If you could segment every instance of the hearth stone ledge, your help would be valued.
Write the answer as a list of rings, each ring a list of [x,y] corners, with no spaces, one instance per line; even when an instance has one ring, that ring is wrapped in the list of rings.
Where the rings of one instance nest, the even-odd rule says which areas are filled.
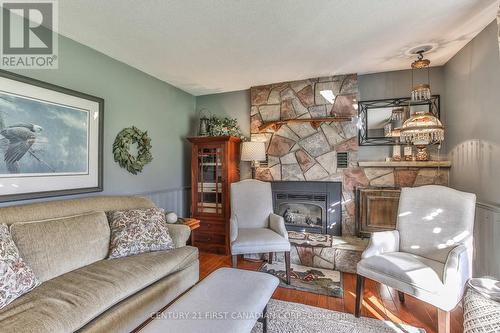
[[[367,246],[369,240],[351,236],[332,236],[332,247],[319,247],[303,245],[298,245],[291,242],[291,263],[311,267],[335,270],[348,273],[356,273],[356,268],[357,264],[361,259],[361,255]],[[284,262],[284,253],[277,253],[275,258],[279,261]]]

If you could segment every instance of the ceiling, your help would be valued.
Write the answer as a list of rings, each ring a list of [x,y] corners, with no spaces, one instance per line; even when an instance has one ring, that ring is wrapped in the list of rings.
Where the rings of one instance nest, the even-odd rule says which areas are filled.
[[[496,17],[496,0],[423,0],[417,1],[395,0],[190,0],[59,0],[59,32],[66,36],[195,95],[200,95],[246,89],[255,85],[345,73],[367,73],[407,69],[410,61],[406,51],[418,45],[431,43],[437,48],[428,54],[433,66],[443,65],[471,39]]]

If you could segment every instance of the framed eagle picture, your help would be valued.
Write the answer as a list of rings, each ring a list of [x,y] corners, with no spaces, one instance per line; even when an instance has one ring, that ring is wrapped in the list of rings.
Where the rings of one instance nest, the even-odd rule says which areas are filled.
[[[99,98],[5,71],[0,71],[0,202],[102,191],[102,164],[104,100]]]

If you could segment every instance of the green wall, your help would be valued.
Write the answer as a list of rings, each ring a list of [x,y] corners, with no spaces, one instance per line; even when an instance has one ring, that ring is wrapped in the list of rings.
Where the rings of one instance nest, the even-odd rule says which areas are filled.
[[[100,97],[105,100],[104,123],[104,194],[131,194],[178,189],[189,185],[190,181],[189,145],[184,138],[195,131],[196,122],[195,97],[177,88],[72,40],[64,37],[59,37],[59,70],[18,70],[16,73],[75,90]],[[112,154],[112,144],[117,133],[123,128],[134,125],[143,130],[147,130],[152,140],[152,151],[154,159],[138,176],[130,174],[115,163]]]

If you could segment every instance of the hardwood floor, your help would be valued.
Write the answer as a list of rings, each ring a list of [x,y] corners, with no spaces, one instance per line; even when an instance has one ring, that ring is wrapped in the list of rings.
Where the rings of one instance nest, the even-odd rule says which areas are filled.
[[[383,320],[388,320],[398,323],[404,323],[425,329],[427,333],[437,333],[437,308],[406,295],[404,304],[399,301],[397,291],[366,278],[361,316],[370,317]],[[337,298],[284,288],[278,288],[272,297],[275,299],[299,303],[354,314],[356,278],[355,274],[343,273],[344,298]],[[200,278],[202,279],[215,270],[221,267],[231,267],[231,257],[204,253],[200,253]],[[451,333],[463,333],[463,310],[460,304],[451,314]],[[258,270],[263,263],[239,259],[237,268],[253,270]]]

